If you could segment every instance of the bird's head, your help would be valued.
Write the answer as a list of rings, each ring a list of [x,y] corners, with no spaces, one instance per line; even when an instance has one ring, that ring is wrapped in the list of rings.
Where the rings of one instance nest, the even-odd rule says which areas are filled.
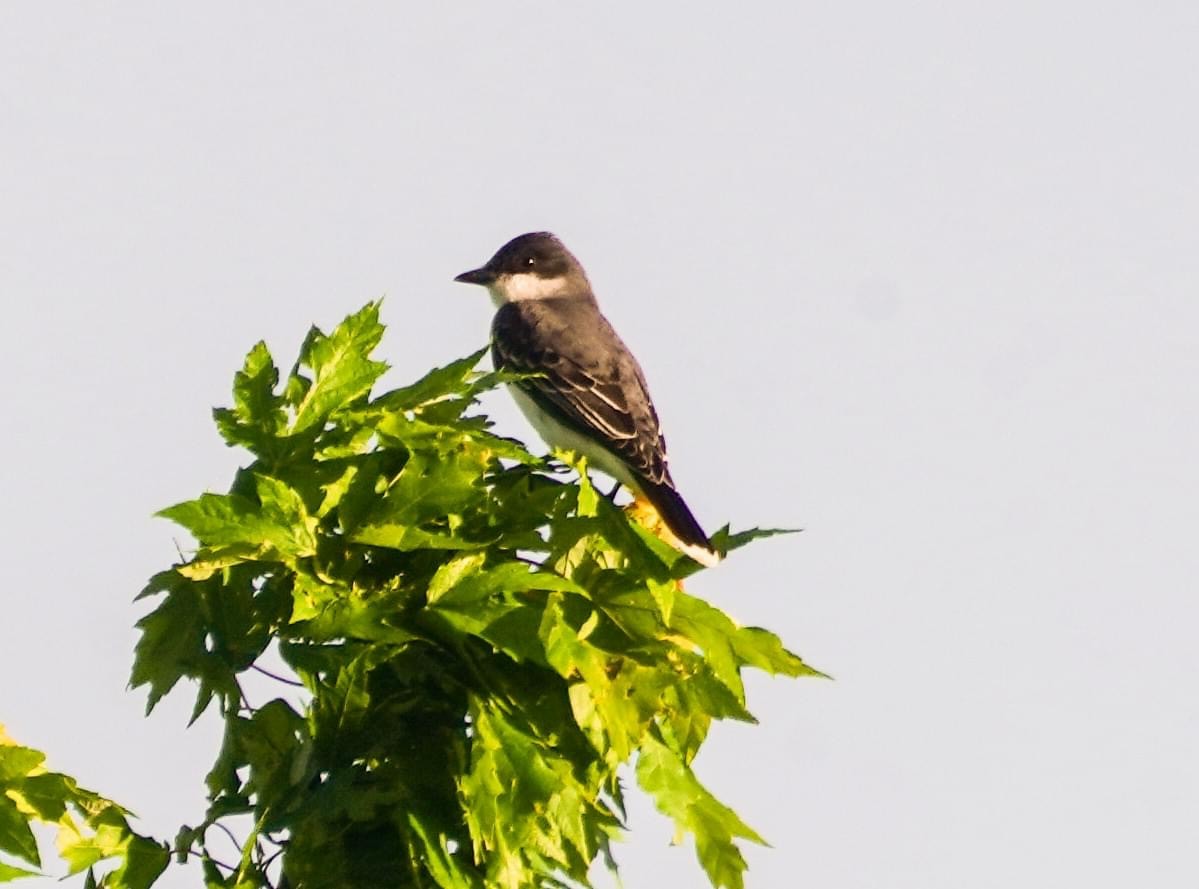
[[[455,281],[486,286],[496,304],[526,300],[562,297],[591,291],[581,264],[555,236],[547,232],[535,232],[521,235],[504,244],[485,265],[454,277]]]

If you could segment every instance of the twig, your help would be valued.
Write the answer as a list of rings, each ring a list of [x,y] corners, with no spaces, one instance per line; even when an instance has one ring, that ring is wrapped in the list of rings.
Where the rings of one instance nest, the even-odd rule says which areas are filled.
[[[223,831],[237,849],[241,851],[242,845],[228,827],[218,821],[213,821],[207,827],[215,827]]]
[[[277,885],[271,882],[268,873],[269,868],[274,862],[285,850],[282,848],[275,852],[259,864],[260,872],[263,878],[269,886],[275,887]],[[282,885],[282,879],[281,879],[278,885]]]
[[[249,702],[244,690],[235,676],[233,682],[237,688],[242,705],[246,711],[252,714],[256,712]]]
[[[188,848],[187,854],[209,861],[216,866],[223,868],[230,872],[234,872],[235,868],[214,858],[206,851],[200,851]]]
[[[303,682],[286,678],[267,670],[256,664],[251,664],[252,669],[268,677],[291,686],[300,687],[305,687]]]
[[[284,853],[285,849],[284,848],[280,848],[263,861],[261,865],[264,873],[269,866],[280,856]]]

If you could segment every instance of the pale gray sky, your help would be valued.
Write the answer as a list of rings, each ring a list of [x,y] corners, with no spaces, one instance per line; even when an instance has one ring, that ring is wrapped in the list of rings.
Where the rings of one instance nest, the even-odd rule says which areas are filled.
[[[246,349],[263,336],[286,361],[310,322],[326,324],[386,293],[384,351],[398,382],[483,344],[492,310],[483,294],[449,281],[517,232],[553,229],[586,264],[607,314],[644,363],[671,445],[675,477],[705,524],[803,525],[804,534],[750,547],[693,585],[744,622],[768,626],[837,682],[749,680],[759,727],[723,726],[699,762],[701,776],[775,845],[749,851],[753,889],[1009,889],[1199,886],[1199,546],[1199,7],[1192,2],[413,4],[368,3],[0,4],[0,294],[7,337],[0,383],[6,570],[0,672],[0,722],[82,782],[135,808],[152,834],[201,818],[203,778],[219,740],[212,720],[185,732],[186,693],[143,721],[143,696],[125,693],[141,582],[172,559],[174,530],[152,511],[226,482],[241,456],[222,447],[209,421]],[[622,858],[627,889],[705,885],[691,850],[668,849],[670,827],[639,802]],[[523,420],[500,394],[487,403],[506,434],[529,435]],[[177,872],[164,888],[200,886],[199,872]]]

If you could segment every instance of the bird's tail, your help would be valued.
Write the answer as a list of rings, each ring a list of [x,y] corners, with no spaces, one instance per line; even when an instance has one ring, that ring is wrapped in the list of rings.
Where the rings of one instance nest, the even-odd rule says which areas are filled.
[[[677,547],[694,560],[707,567],[712,567],[723,558],[712,546],[708,537],[682,498],[671,484],[663,483],[653,485],[642,482],[639,493],[649,502],[673,537]]]

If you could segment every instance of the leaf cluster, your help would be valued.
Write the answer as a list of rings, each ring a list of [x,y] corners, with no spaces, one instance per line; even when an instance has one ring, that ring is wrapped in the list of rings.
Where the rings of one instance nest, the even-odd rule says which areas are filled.
[[[201,856],[209,886],[438,887],[458,889],[587,886],[593,861],[607,860],[625,822],[621,766],[634,761],[636,780],[682,833],[694,837],[700,861],[714,887],[741,887],[745,863],[735,840],[761,838],[698,782],[691,765],[715,718],[750,721],[740,671],[747,666],[792,676],[815,673],[770,633],[742,626],[682,588],[681,579],[699,567],[653,536],[593,489],[581,464],[577,478],[494,432],[475,407],[478,394],[511,378],[476,372],[482,351],[433,371],[410,386],[371,394],[386,365],[370,357],[384,330],[373,302],[326,334],[314,327],[285,380],[264,343],[254,346],[234,380],[233,405],[214,412],[222,437],[253,455],[224,494],[209,493],[162,511],[196,538],[194,553],[152,578],[143,594],[158,603],[142,620],[131,684],[147,688],[150,709],[184,677],[196,684],[195,718],[215,704],[225,724],[224,743],[208,776],[209,806],[200,824],[180,831],[175,852]],[[243,691],[242,674],[279,660],[290,670],[278,697],[253,707]],[[208,836],[240,818],[251,825],[238,862],[220,865],[208,850]],[[727,550],[770,532],[725,532],[715,542]]]
[[[68,875],[87,871],[86,886],[113,889],[147,889],[168,866],[169,848],[133,831],[128,822],[129,812],[115,803],[81,787],[71,777],[45,769],[43,752],[14,743],[0,726],[0,851],[21,863],[8,863],[0,856],[0,883],[21,877],[42,875],[42,862],[33,828],[38,822],[56,828],[56,850],[68,867]]]

